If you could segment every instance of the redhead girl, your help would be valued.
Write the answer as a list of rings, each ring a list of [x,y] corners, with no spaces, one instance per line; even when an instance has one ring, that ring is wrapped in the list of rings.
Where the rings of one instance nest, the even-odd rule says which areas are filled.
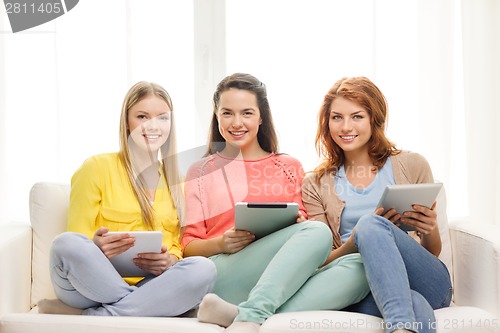
[[[393,184],[433,183],[432,172],[425,158],[418,154],[397,149],[384,134],[387,121],[387,105],[384,94],[366,77],[354,77],[338,80],[326,95],[319,113],[319,121],[316,139],[317,148],[324,162],[304,178],[303,187],[303,201],[310,218],[328,223],[333,235],[333,248],[326,262],[330,262],[353,253],[359,253],[363,260],[371,293],[363,300],[348,309],[383,317],[387,332],[435,332],[435,319],[433,310],[449,306],[451,299],[451,281],[446,267],[437,257],[441,250],[441,240],[436,220],[435,203],[430,207],[414,205],[413,211],[399,212],[390,207],[383,207],[375,210],[378,201],[386,185]],[[401,223],[412,227],[417,231],[407,234],[394,223]]]

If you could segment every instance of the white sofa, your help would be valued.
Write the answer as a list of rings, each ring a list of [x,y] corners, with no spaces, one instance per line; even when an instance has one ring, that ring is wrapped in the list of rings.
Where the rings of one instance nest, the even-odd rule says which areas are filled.
[[[99,317],[37,314],[36,303],[42,298],[55,298],[48,272],[48,254],[52,239],[65,230],[69,191],[68,184],[36,183],[30,192],[30,225],[20,223],[0,225],[0,266],[2,270],[0,277],[0,333],[44,333],[115,332],[119,333],[156,332],[168,333],[179,332],[208,333],[222,332],[223,328],[215,325],[200,323],[194,318]],[[465,332],[472,333],[499,331],[500,295],[500,228],[481,225],[472,226],[468,223],[452,223],[448,229],[444,192],[438,200],[440,229],[443,240],[443,250],[441,257],[451,270],[454,282],[454,306],[435,311],[439,333]],[[279,333],[306,332],[310,333],[353,332],[367,332],[380,333],[384,332],[381,320],[377,317],[339,311],[309,311],[274,315],[265,322],[261,328],[262,333]]]

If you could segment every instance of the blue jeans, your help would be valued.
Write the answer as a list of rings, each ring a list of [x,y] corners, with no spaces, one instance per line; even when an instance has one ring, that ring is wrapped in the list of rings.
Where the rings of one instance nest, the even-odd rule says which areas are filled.
[[[369,214],[360,218],[355,229],[355,242],[363,259],[366,273],[371,292],[364,300],[346,309],[352,311],[383,317],[386,325],[386,332],[391,332],[396,329],[402,328],[421,333],[435,332],[435,318],[433,309],[437,309],[449,306],[452,295],[451,280],[446,266],[436,257],[419,244],[407,234],[385,218],[374,214]]]
[[[215,265],[208,259],[203,257],[191,257],[182,260],[173,265],[159,276],[149,275],[135,285],[130,285],[124,281],[101,250],[89,239],[80,233],[66,232],[56,237],[52,245],[50,256],[50,273],[55,292],[58,298],[67,305],[77,308],[84,309],[83,315],[144,316],[175,316],[183,314],[200,303],[205,294],[212,290],[216,277]]]

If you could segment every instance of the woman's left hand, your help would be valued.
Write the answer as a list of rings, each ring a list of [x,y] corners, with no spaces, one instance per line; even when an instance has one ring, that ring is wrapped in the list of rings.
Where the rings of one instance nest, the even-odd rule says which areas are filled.
[[[142,253],[138,254],[138,257],[134,259],[134,263],[143,270],[153,274],[157,276],[162,274],[167,269],[178,261],[178,259],[176,256],[169,254],[166,246],[162,244],[161,253]]]
[[[306,219],[303,215],[302,212],[299,211],[296,222],[297,222],[297,223],[306,221]]]
[[[413,205],[412,207],[415,211],[408,211],[403,213],[400,219],[400,222],[406,225],[413,227],[417,231],[424,235],[428,235],[436,228],[437,224],[437,215],[435,211],[436,203],[435,201],[431,208],[419,205]]]

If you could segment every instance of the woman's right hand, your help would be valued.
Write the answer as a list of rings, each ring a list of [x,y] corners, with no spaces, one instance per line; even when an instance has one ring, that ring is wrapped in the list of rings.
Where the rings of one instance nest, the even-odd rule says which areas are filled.
[[[235,230],[233,227],[225,232],[222,236],[222,247],[223,253],[231,254],[237,252],[241,250],[247,246],[255,240],[255,235],[247,231],[241,230]]]
[[[343,251],[346,253],[344,254],[357,253],[358,251],[358,249],[354,239],[356,230],[355,226],[346,242],[342,244],[340,248],[343,248]]]
[[[112,234],[106,235],[110,229],[102,227],[95,232],[93,237],[93,241],[100,249],[105,255],[108,259],[113,257],[124,252],[130,248],[134,246],[135,238],[125,233],[121,234]]]

